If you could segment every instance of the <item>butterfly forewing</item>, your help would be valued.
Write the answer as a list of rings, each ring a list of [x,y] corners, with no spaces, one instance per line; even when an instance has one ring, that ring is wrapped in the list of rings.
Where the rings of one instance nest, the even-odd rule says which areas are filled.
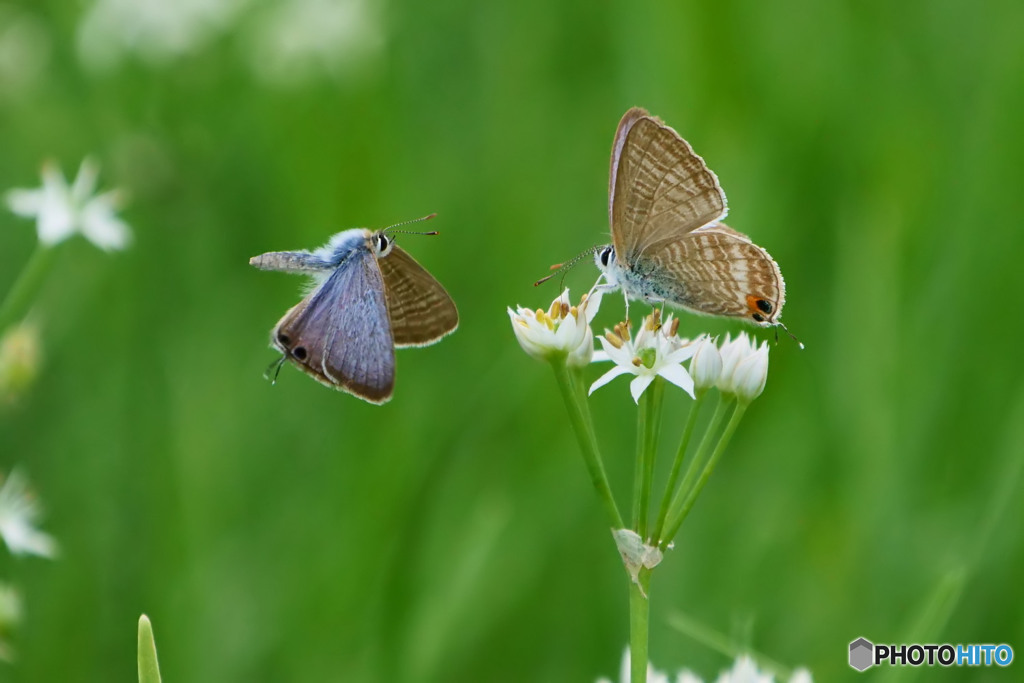
[[[395,245],[389,254],[380,258],[378,262],[386,290],[395,347],[429,345],[455,330],[458,325],[458,312],[452,299],[440,283],[405,251]]]
[[[778,266],[768,253],[745,236],[719,222],[693,231],[672,242],[665,243],[641,257],[638,268],[650,272],[653,278],[661,278],[668,300],[691,310],[710,315],[752,318],[758,322],[773,322],[784,304],[785,294],[784,282]]]
[[[618,257],[628,265],[646,251],[676,240],[687,233],[724,217],[727,211],[725,196],[714,173],[709,170],[702,159],[675,131],[641,109],[634,108],[627,112],[620,123],[613,148],[609,211],[613,243]]]
[[[375,403],[381,403],[389,399],[394,388],[395,360],[382,276],[376,260],[368,249],[354,251],[324,283],[283,317],[273,332],[273,344],[301,369],[326,385],[343,390]]]

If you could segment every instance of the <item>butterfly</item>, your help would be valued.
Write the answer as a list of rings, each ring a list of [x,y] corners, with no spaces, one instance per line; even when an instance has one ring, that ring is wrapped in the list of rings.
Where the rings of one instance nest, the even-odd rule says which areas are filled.
[[[395,376],[395,348],[432,345],[455,330],[459,324],[456,306],[444,287],[385,232],[393,227],[373,232],[363,228],[345,230],[334,235],[326,245],[314,251],[271,252],[250,258],[250,264],[260,269],[304,274],[313,277],[314,288],[282,317],[271,333],[271,346],[283,354],[277,369],[286,358],[302,371],[327,386],[345,391],[371,403],[382,404],[392,398]]]
[[[720,222],[727,214],[726,197],[715,174],[676,131],[641,108],[632,108],[623,115],[616,132],[611,157],[609,188],[609,210],[612,244],[595,248],[594,257],[609,289],[621,288],[628,303],[629,299],[665,304],[700,314],[745,319],[763,327],[778,325],[785,298],[785,287],[780,268],[768,253],[745,235]]]

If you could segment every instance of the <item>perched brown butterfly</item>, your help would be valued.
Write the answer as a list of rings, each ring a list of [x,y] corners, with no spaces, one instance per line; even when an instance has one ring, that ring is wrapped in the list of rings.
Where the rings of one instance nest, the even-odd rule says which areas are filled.
[[[751,239],[719,222],[727,215],[726,198],[716,176],[678,133],[641,108],[632,108],[621,118],[612,149],[609,189],[609,209],[612,243],[595,249],[595,260],[610,288],[621,288],[627,298],[677,307],[701,314],[745,319],[762,326],[783,325],[778,321],[785,299],[785,285],[778,265],[764,249],[752,243]]]
[[[271,345],[284,355],[278,365],[286,359],[321,383],[379,405],[389,400],[393,392],[395,373],[395,348],[431,345],[455,330],[458,324],[457,308],[443,286],[385,233],[396,226],[375,232],[362,228],[343,231],[333,236],[327,244],[315,251],[272,252],[253,257],[249,263],[257,268],[310,275],[316,284],[310,293],[282,317],[271,333]]]

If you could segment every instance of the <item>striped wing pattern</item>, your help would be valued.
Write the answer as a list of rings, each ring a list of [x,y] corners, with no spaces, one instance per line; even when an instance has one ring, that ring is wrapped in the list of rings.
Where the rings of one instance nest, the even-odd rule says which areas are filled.
[[[754,314],[760,315],[765,321],[774,322],[785,302],[785,286],[779,266],[764,249],[752,243],[748,237],[719,222],[691,231],[675,241],[665,242],[642,258],[639,268],[665,280],[664,286],[669,302],[708,315],[750,318]]]
[[[395,244],[390,253],[377,260],[386,290],[394,343],[395,347],[425,346],[436,342],[456,329],[458,325],[458,314],[455,304],[443,286],[412,257]]]

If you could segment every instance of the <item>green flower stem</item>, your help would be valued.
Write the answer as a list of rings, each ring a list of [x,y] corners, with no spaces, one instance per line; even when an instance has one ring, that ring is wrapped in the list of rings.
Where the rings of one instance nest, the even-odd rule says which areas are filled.
[[[639,585],[630,581],[630,683],[646,683],[647,679],[648,655],[649,595],[651,570],[642,567],[638,577]]]
[[[151,622],[145,614],[139,618],[137,641],[138,674],[140,683],[160,683],[161,679]]]
[[[48,247],[40,243],[31,256],[0,305],[0,335],[13,324],[23,318],[46,276],[52,267],[57,249],[53,247]]]
[[[721,424],[725,417],[727,410],[728,400],[725,395],[720,395],[714,414],[688,467],[683,480],[674,491],[666,490],[666,496],[673,495],[665,519],[675,519],[695,481],[707,457],[714,435],[718,433]],[[663,535],[664,528],[663,524],[656,538],[659,546],[664,550],[670,542],[675,534]]]
[[[551,364],[582,454],[593,484],[605,508],[614,530],[623,528],[623,522],[610,488],[604,468],[586,401],[579,392],[574,392],[573,383],[568,371],[565,355],[551,360]]]
[[[676,486],[683,461],[690,442],[697,418],[707,392],[703,391],[697,393],[695,400],[691,407],[676,456],[673,463],[665,489],[654,531],[651,537],[656,541],[660,541],[665,522]]]
[[[638,413],[637,444],[637,461],[634,491],[634,528],[645,541],[648,539],[648,522],[650,503],[650,495],[657,448],[663,400],[664,380],[657,376],[653,383],[642,396]]]
[[[692,490],[686,497],[677,515],[670,517],[669,531],[665,538],[670,541],[678,531],[700,493],[706,484],[720,458],[737,428],[746,410],[749,403],[737,402],[730,420],[721,436],[715,449]]]

